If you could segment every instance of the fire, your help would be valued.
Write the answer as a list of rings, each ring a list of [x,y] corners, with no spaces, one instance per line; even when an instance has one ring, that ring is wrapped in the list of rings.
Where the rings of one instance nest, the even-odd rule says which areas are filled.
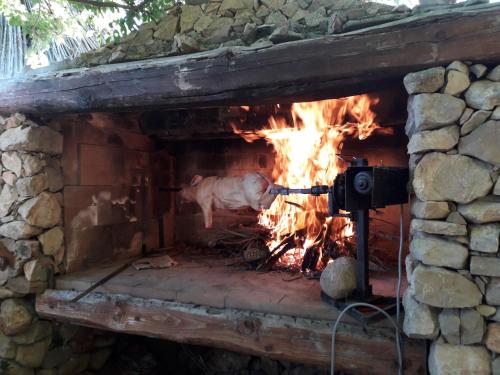
[[[375,114],[370,107],[379,101],[367,95],[360,95],[345,98],[293,104],[291,108],[291,124],[281,117],[270,117],[266,128],[253,132],[244,132],[234,128],[235,132],[249,142],[263,138],[275,148],[275,162],[273,172],[274,183],[287,187],[304,188],[314,185],[331,185],[338,173],[345,169],[345,162],[337,156],[342,153],[343,141],[348,137],[355,137],[361,140],[365,139],[376,131],[386,131],[375,122]],[[319,252],[323,251],[327,240],[340,246],[345,238],[353,235],[352,223],[346,218],[327,218],[328,205],[326,195],[316,197],[308,195],[277,196],[271,208],[259,214],[259,223],[270,230],[271,238],[268,244],[269,249],[275,249],[289,234],[296,234],[294,247],[281,257],[279,263],[286,265],[299,265],[308,249],[316,248]]]

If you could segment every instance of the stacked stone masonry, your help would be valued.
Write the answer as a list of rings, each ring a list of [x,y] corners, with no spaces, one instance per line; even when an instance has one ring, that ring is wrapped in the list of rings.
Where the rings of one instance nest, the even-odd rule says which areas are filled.
[[[409,138],[408,151],[410,159],[412,198],[411,208],[412,220],[410,228],[411,237],[410,252],[406,260],[409,285],[404,297],[405,316],[404,331],[409,337],[433,340],[428,362],[431,375],[456,374],[500,374],[500,258],[499,247],[500,225],[500,85],[500,65],[490,70],[484,65],[456,61],[445,67],[437,67],[409,74],[404,79],[404,85],[409,94],[406,132]]]
[[[42,292],[53,283],[54,275],[58,273],[64,259],[64,243],[62,227],[62,200],[63,178],[60,159],[63,146],[63,138],[57,129],[35,123],[21,114],[14,114],[6,118],[0,117],[0,317],[0,374],[19,375],[72,375],[101,367],[111,353],[112,338],[94,330],[45,321],[38,318],[34,309],[33,296]]]
[[[178,55],[210,50],[222,47],[247,46],[254,48],[264,48],[274,44],[343,33],[397,21],[407,17],[423,14],[436,9],[435,4],[428,6],[424,4],[410,9],[406,5],[393,6],[375,2],[360,0],[187,0],[184,4],[178,3],[171,7],[161,19],[145,24],[122,39],[93,51],[83,54],[74,60],[63,63],[57,69],[91,66]],[[449,2],[443,2],[437,8],[472,6],[488,2],[488,0],[469,0],[464,3],[449,5]],[[460,86],[456,87],[449,86],[447,92],[460,91]]]

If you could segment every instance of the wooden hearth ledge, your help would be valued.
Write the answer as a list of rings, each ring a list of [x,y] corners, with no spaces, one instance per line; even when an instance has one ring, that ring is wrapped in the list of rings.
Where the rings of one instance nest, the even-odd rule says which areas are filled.
[[[331,337],[332,325],[338,314],[337,310],[321,301],[318,281],[304,279],[288,281],[289,274],[276,272],[266,273],[224,267],[224,261],[198,256],[192,258],[177,256],[180,265],[171,269],[138,271],[129,268],[78,302],[71,302],[72,298],[118,266],[103,267],[65,275],[56,279],[56,288],[37,297],[36,308],[41,317],[113,331],[161,338],[186,343],[212,346],[285,360],[328,366],[330,362]],[[387,322],[380,322],[365,329],[348,316],[338,333],[336,364],[347,373],[379,375],[394,373],[397,365],[393,329]],[[425,342],[421,340],[405,340],[406,374],[425,374],[426,358]],[[393,293],[394,279],[384,272],[383,276],[374,275],[373,282],[375,291]]]
[[[163,107],[168,108],[230,104],[246,104],[342,96],[380,88],[382,84],[399,83],[404,74],[427,67],[444,65],[455,59],[497,63],[500,59],[500,3],[438,11],[416,15],[390,23],[340,35],[286,43],[264,48],[231,47],[195,54],[47,73],[37,73],[17,79],[0,81],[0,112],[51,113],[116,110]]]

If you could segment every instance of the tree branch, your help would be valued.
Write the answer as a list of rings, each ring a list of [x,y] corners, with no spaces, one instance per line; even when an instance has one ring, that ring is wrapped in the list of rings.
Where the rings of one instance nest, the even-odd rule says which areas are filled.
[[[150,0],[145,0],[137,5],[126,5],[114,2],[115,1],[107,1],[87,0],[68,0],[71,2],[83,4],[92,6],[100,8],[120,8],[134,11],[136,12],[141,11]]]

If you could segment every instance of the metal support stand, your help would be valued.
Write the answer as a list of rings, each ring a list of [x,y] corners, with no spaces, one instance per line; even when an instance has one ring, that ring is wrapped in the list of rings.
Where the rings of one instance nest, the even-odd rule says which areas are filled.
[[[368,300],[372,295],[372,289],[369,283],[369,256],[368,252],[369,212],[367,209],[361,209],[353,213],[353,219],[356,223],[357,256],[356,265],[356,273],[357,285],[355,293],[355,298],[364,301]]]

